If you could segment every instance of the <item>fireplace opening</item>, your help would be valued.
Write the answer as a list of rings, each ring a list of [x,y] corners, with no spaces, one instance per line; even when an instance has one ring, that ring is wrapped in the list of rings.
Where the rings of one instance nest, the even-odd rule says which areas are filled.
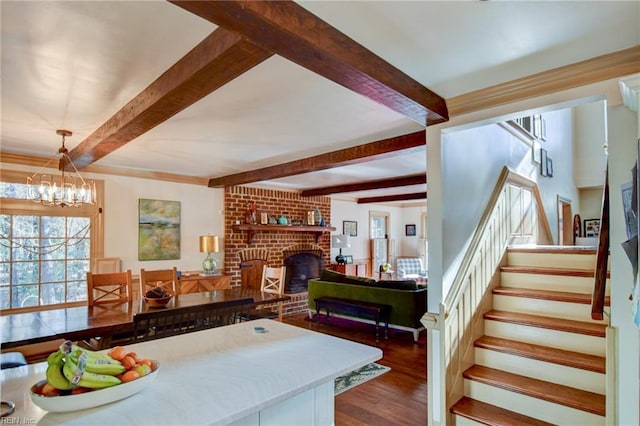
[[[284,263],[286,267],[285,286],[285,293],[290,294],[303,292],[307,292],[307,283],[309,279],[321,277],[320,276],[325,264],[322,254],[322,250],[311,250],[307,251],[283,251]]]

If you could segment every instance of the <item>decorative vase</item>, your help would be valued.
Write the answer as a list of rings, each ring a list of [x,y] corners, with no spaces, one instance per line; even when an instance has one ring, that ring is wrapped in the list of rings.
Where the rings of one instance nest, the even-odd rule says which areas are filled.
[[[288,224],[288,220],[286,216],[283,213],[278,219],[278,224],[282,225],[286,225]]]

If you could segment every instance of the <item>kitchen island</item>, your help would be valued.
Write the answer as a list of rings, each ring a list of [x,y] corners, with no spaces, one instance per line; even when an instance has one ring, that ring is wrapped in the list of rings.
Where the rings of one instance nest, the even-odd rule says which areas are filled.
[[[140,392],[128,398],[103,406],[67,413],[47,413],[32,403],[29,396],[29,387],[45,378],[46,362],[1,371],[2,400],[12,400],[16,405],[16,411],[10,417],[23,424],[58,425],[172,425],[231,424],[256,425],[272,424],[285,425],[330,425],[334,423],[334,378],[382,358],[382,350],[271,320],[257,320],[126,346],[141,356],[158,360],[160,366],[157,378]],[[254,327],[264,327],[265,333],[255,333]]]

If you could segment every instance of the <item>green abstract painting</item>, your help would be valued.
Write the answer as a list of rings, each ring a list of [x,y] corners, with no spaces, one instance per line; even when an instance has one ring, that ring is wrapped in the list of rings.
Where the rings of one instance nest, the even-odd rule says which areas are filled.
[[[139,235],[138,260],[142,261],[151,260],[161,260],[180,259],[180,202],[174,201],[155,200],[147,199],[139,199]]]

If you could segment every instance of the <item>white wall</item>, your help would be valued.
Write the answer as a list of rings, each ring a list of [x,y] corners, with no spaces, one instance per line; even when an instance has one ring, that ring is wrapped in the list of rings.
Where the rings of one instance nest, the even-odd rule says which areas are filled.
[[[420,243],[426,235],[427,230],[425,228],[423,221],[423,216],[427,211],[426,205],[421,206],[403,207],[401,211],[402,232],[402,238],[399,238],[397,246],[398,250],[397,256],[403,256],[407,257],[412,256],[420,256],[421,254]],[[408,224],[416,224],[416,236],[407,237],[405,234],[404,226]]]
[[[611,277],[610,281],[611,303],[611,324],[617,331],[616,347],[617,383],[616,393],[617,425],[640,425],[640,415],[637,410],[640,405],[640,336],[639,331],[632,321],[631,303],[628,298],[633,284],[632,266],[620,246],[627,238],[620,188],[622,184],[632,179],[631,170],[636,161],[637,155],[636,141],[639,135],[638,116],[623,106],[608,107],[609,172],[610,186],[610,245]]]
[[[104,253],[105,257],[121,257],[123,269],[131,269],[134,274],[138,274],[140,268],[151,269],[163,269],[175,266],[180,270],[202,270],[201,264],[206,255],[199,252],[198,237],[201,235],[212,234],[220,236],[223,246],[223,190],[204,186],[163,182],[118,176],[94,176],[105,180],[105,199],[104,210],[105,240]],[[177,201],[181,203],[180,256],[178,260],[138,261],[138,202],[140,198]],[[218,261],[218,267],[223,268],[224,252],[214,255]]]
[[[331,219],[330,224],[336,228],[335,234],[342,234],[342,221],[358,221],[357,236],[350,239],[352,247],[342,250],[343,254],[350,254],[355,259],[366,259],[370,257],[369,234],[369,211],[389,213],[389,238],[395,240],[396,256],[409,256],[417,252],[417,246],[421,233],[420,219],[421,213],[426,211],[426,207],[399,207],[381,204],[358,204],[354,201],[336,199],[332,199],[331,206]],[[414,224],[418,225],[416,237],[405,237],[405,224]],[[338,249],[331,248],[331,255],[332,262],[338,253]]]
[[[574,157],[574,177],[575,183],[578,188],[584,188],[602,186],[604,181],[606,159],[602,147],[606,142],[607,138],[606,131],[606,102],[603,100],[579,105],[574,108],[574,130],[575,134]]]
[[[574,213],[579,213],[582,220],[586,219],[597,218],[601,216],[603,189],[600,188],[579,189],[579,208],[576,212],[574,209]]]

